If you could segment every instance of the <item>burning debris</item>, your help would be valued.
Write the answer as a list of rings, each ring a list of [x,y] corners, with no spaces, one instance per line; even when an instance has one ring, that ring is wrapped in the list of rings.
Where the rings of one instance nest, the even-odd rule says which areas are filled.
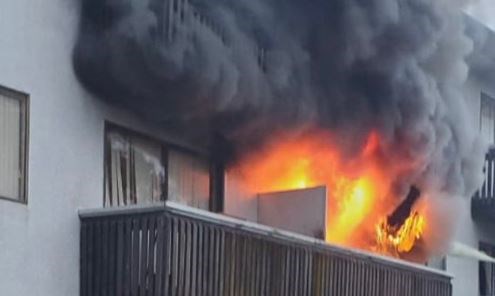
[[[471,196],[481,179],[483,147],[477,140],[461,89],[469,71],[464,59],[471,50],[471,41],[465,36],[460,11],[461,0],[318,0],[312,1],[280,0],[269,1],[257,0],[218,1],[206,0],[84,0],[82,4],[80,32],[74,51],[74,66],[79,79],[88,89],[109,101],[132,109],[150,120],[189,132],[193,139],[219,133],[231,154],[222,156],[255,192],[301,188],[316,185],[328,185],[330,202],[327,240],[349,246],[371,249],[377,245],[381,252],[392,247],[400,253],[409,251],[436,217],[425,217],[412,209],[412,197],[387,219],[387,215],[400,203],[403,192],[411,184],[418,184],[426,194],[422,199],[435,198],[434,191],[449,196]]]
[[[391,215],[387,217],[387,221],[386,222],[389,227],[397,229],[401,227],[405,223],[407,219],[411,214],[412,208],[415,203],[419,198],[421,194],[418,188],[414,186],[412,186],[409,193],[406,198],[397,208]]]
[[[406,199],[395,209],[393,213],[376,226],[376,246],[375,251],[380,252],[378,253],[399,257],[405,253],[411,252],[418,241],[422,238],[426,225],[426,219],[417,211],[413,211],[413,206],[420,196],[420,191],[416,187],[412,186]]]

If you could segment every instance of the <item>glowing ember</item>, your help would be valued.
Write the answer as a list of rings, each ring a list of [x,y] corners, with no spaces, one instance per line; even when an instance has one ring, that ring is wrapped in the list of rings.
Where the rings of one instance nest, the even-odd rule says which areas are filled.
[[[301,136],[280,138],[269,144],[261,151],[247,157],[233,170],[241,176],[250,191],[254,193],[300,189],[324,185],[328,188],[327,228],[326,241],[346,246],[360,248],[393,256],[410,251],[421,237],[426,226],[424,217],[415,211],[398,230],[390,228],[385,221],[388,214],[401,199],[391,193],[393,177],[399,174],[401,168],[407,167],[407,164],[387,163],[379,156],[380,138],[378,134],[372,132],[359,155],[347,160],[329,139],[333,138],[327,133],[314,132]]]

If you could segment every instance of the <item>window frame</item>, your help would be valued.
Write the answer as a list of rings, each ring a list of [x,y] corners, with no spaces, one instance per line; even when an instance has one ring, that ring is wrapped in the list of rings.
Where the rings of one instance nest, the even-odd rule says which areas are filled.
[[[107,181],[106,163],[109,158],[110,148],[109,137],[107,136],[109,132],[114,131],[133,137],[139,137],[146,140],[150,141],[155,142],[160,145],[161,154],[160,157],[160,162],[162,166],[166,168],[168,165],[167,158],[168,160],[168,148],[163,141],[151,136],[144,133],[138,132],[132,129],[128,128],[106,121],[105,120],[104,133],[104,149],[103,172],[104,183],[103,190],[103,197],[102,204],[103,208],[107,208],[105,205],[107,197]],[[167,200],[168,188],[168,182],[164,182],[161,186],[162,191],[162,195],[160,198],[160,202]],[[168,181],[168,172],[166,169],[164,179]],[[121,205],[120,207],[125,207],[125,205]],[[112,206],[107,207],[111,208]]]
[[[104,132],[104,145],[103,174],[104,181],[102,205],[105,209],[105,204],[107,197],[107,181],[106,162],[108,159],[110,151],[110,147],[107,136],[109,132],[114,131],[134,137],[139,137],[143,139],[155,142],[161,146],[161,157],[160,161],[165,170],[165,181],[162,185],[162,195],[159,202],[164,202],[169,200],[169,196],[168,180],[169,176],[168,169],[169,151],[173,150],[187,154],[191,156],[199,158],[208,162],[209,166],[209,202],[208,211],[217,212],[223,211],[223,191],[224,170],[222,165],[216,163],[212,157],[191,149],[169,142],[146,133],[134,130],[134,129],[122,126],[109,121],[105,121]],[[125,207],[125,205],[121,205],[120,207]]]
[[[480,96],[480,104],[479,121],[479,125],[478,130],[482,137],[484,137],[483,132],[483,115],[484,107],[489,106],[493,107],[493,112],[495,112],[495,98],[483,91],[481,91]],[[491,146],[495,145],[495,113],[492,124],[492,127],[490,127],[494,129],[492,136],[491,134],[492,140],[493,141],[488,144]]]
[[[20,117],[19,146],[19,167],[21,175],[19,179],[19,198],[14,198],[0,195],[0,200],[12,202],[27,205],[28,203],[28,169],[29,139],[30,105],[29,107],[30,98],[29,94],[0,85],[0,94],[11,99],[18,100],[20,103],[20,112],[19,117]]]

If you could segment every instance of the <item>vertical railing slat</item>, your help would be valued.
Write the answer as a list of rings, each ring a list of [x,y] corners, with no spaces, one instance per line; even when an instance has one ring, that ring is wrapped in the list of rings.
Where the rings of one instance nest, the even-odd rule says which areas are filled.
[[[124,227],[125,225],[123,219],[118,219],[117,224],[117,230],[116,253],[116,287],[115,287],[117,295],[124,295],[124,261],[125,263],[124,250],[125,245],[124,236]]]
[[[186,221],[185,226],[185,242],[184,240],[185,245],[182,247],[185,251],[185,260],[184,273],[185,271],[184,278],[184,295],[191,295],[191,281],[192,251],[192,228],[191,223],[190,221]]]
[[[197,266],[196,275],[197,273],[196,281],[197,289],[196,291],[197,295],[202,295],[203,291],[204,291],[203,286],[203,268],[204,262],[203,255],[204,247],[203,249],[204,239],[204,226],[202,225],[198,225],[198,240],[197,249],[198,255]]]
[[[157,222],[156,217],[152,216],[148,221],[148,241],[149,239],[147,255],[148,254],[146,265],[145,283],[145,295],[150,296],[154,295],[154,277],[155,273],[154,264],[155,259],[156,241],[156,234]]]
[[[131,296],[131,276],[132,242],[132,219],[126,219],[124,225],[124,259],[123,266],[124,264],[123,276],[124,286],[123,284],[124,291],[123,296]]]
[[[102,246],[106,241],[106,237],[103,235],[102,226],[102,222],[98,221],[94,223],[95,231],[95,238],[93,242],[95,254],[95,263],[96,267],[93,273],[93,283],[94,283],[91,296],[92,295],[98,296],[101,295],[102,278],[102,271],[104,263],[102,257],[103,257]]]
[[[185,282],[186,262],[186,221],[183,219],[179,219],[179,236],[177,245],[178,245],[178,261],[178,266],[177,294],[178,296],[184,295]]]
[[[148,259],[148,248],[149,238],[148,225],[148,221],[147,217],[142,217],[140,220],[139,250],[139,262],[138,267],[139,265],[138,274],[138,287],[139,295],[145,295],[146,291],[146,283],[145,285],[147,269],[146,271]]]
[[[156,230],[155,259],[153,263],[155,272],[154,281],[154,292],[153,296],[158,296],[162,295],[162,290],[164,285],[165,277],[163,272],[165,264],[167,264],[164,255],[165,249],[164,237],[167,233],[167,229],[165,223],[165,217],[161,216],[157,218]]]
[[[170,258],[171,262],[170,279],[170,283],[169,292],[165,295],[169,295],[173,296],[178,295],[177,292],[178,288],[179,264],[180,257],[179,256],[179,243],[180,233],[178,220],[174,217],[171,221],[172,225],[171,240],[171,252]]]
[[[91,231],[91,227],[89,223],[81,223],[80,252],[80,296],[90,296],[90,276],[92,269],[91,264],[93,261],[91,257],[90,250],[91,235],[92,235]]]
[[[117,244],[118,240],[117,233],[117,220],[113,219],[109,221],[108,226],[108,240],[106,248],[107,248],[108,264],[107,265],[107,283],[105,291],[105,295],[113,295],[115,290],[117,289],[116,282],[117,284],[117,255],[118,251],[117,250],[118,246]]]
[[[137,218],[132,220],[132,247],[131,270],[131,296],[138,295],[139,291],[139,272],[140,240],[140,234],[141,236],[140,223],[139,218]]]

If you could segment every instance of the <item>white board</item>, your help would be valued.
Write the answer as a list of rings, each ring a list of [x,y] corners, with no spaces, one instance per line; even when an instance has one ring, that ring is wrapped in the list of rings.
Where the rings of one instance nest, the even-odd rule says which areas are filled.
[[[326,231],[327,193],[326,187],[316,187],[316,188],[279,192],[274,192],[258,194],[258,222],[265,225],[317,238],[323,238]]]

